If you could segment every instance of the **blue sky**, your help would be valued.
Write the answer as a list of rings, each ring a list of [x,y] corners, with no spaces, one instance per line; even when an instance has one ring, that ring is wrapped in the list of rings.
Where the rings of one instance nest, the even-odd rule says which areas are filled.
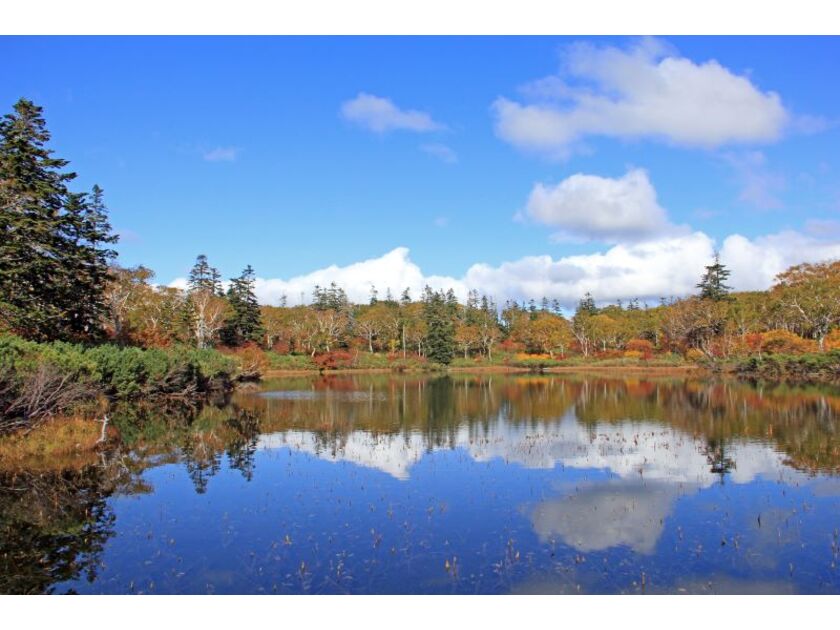
[[[80,187],[103,186],[115,228],[121,233],[120,263],[149,265],[163,284],[184,276],[199,252],[230,277],[250,263],[265,282],[260,288],[263,301],[298,292],[309,281],[330,279],[329,265],[338,265],[335,278],[360,295],[365,284],[449,284],[461,291],[481,283],[497,298],[554,295],[568,303],[585,289],[602,299],[685,293],[712,249],[721,249],[738,288],[760,288],[785,266],[805,259],[840,256],[840,90],[830,66],[840,57],[840,38],[640,38],[478,37],[168,38],[2,37],[0,55],[5,61],[0,88],[4,112],[22,95],[43,106],[57,155],[70,160]],[[648,277],[657,268],[668,268],[667,281]],[[675,251],[693,251],[691,259],[675,257]],[[605,230],[597,217],[618,228]],[[542,202],[532,195],[541,186]],[[764,250],[769,260],[754,260]]]

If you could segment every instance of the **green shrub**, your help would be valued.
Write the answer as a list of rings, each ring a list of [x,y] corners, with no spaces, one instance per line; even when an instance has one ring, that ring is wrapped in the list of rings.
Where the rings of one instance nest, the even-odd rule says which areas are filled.
[[[4,333],[0,337],[0,367],[20,377],[33,374],[43,365],[53,366],[60,374],[69,376],[72,380],[96,385],[109,397],[123,399],[160,395],[188,394],[207,390],[216,381],[229,381],[238,371],[238,361],[213,349],[196,349],[185,346],[144,349],[106,344],[88,347],[61,342],[35,343]]]
[[[309,355],[297,355],[281,354],[270,350],[267,354],[270,369],[279,370],[318,370],[317,366]]]
[[[736,365],[735,370],[739,375],[755,378],[789,378],[799,380],[840,380],[840,349],[822,353],[812,353],[797,355],[776,354],[760,357],[752,356]]]

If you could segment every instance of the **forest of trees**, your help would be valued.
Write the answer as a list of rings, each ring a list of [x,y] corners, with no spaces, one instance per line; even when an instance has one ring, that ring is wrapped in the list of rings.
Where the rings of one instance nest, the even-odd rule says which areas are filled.
[[[823,350],[840,346],[840,263],[802,264],[785,271],[770,291],[732,293],[724,283],[728,272],[718,260],[710,263],[695,296],[648,305],[637,300],[598,307],[592,295],[583,296],[572,317],[566,317],[556,301],[507,302],[499,307],[492,298],[472,291],[464,304],[459,302],[452,291],[442,292],[428,288],[415,299],[407,288],[398,298],[379,299],[374,291],[368,304],[351,304],[340,286],[316,287],[309,305],[285,306],[259,306],[254,293],[253,271],[249,266],[222,291],[217,272],[200,255],[186,291],[152,285],[148,269],[117,269],[105,292],[108,309],[102,321],[108,334],[120,343],[163,346],[179,343],[236,347],[250,343],[283,354],[317,355],[339,351],[358,350],[401,357],[416,356],[447,365],[456,357],[479,357],[491,362],[498,352],[544,355],[550,358],[621,356],[646,359],[655,354],[669,353],[695,358],[719,359],[765,353],[795,353]]]
[[[96,186],[89,192],[72,192],[69,187],[75,176],[47,147],[50,138],[40,107],[22,98],[0,123],[0,330],[35,342],[63,341],[157,348],[188,345],[198,348],[252,348],[288,355],[345,357],[354,353],[376,353],[395,359],[411,358],[446,365],[456,359],[492,362],[504,357],[527,355],[548,359],[617,357],[644,360],[660,355],[709,360],[775,353],[822,351],[840,346],[840,261],[797,265],[780,274],[769,292],[732,292],[728,285],[729,271],[716,257],[698,277],[697,295],[650,304],[637,301],[605,305],[587,293],[572,314],[553,299],[498,303],[475,290],[461,303],[453,291],[435,291],[428,287],[418,296],[405,289],[395,298],[388,287],[384,299],[372,286],[369,304],[352,304],[340,286],[314,287],[309,305],[259,305],[255,292],[255,273],[250,265],[226,283],[206,255],[198,255],[185,290],[154,284],[154,273],[147,267],[122,268],[116,264],[115,237],[110,227],[102,189]]]

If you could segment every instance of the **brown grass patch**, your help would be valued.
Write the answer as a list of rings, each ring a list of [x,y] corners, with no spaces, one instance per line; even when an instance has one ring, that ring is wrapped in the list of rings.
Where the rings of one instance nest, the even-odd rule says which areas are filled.
[[[78,469],[93,463],[98,459],[97,453],[102,425],[100,420],[78,417],[52,419],[27,432],[18,432],[10,435],[0,436],[0,470],[55,470]],[[110,427],[106,435],[113,437],[116,431]]]

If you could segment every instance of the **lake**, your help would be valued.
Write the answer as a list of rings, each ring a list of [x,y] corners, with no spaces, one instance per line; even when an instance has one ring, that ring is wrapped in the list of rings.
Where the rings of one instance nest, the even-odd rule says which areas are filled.
[[[111,415],[123,438],[120,447],[46,464],[37,469],[0,473],[0,593],[840,593],[840,390],[827,386],[756,385],[737,381],[647,376],[458,374],[440,375],[322,375],[272,380],[202,409],[119,407]]]

